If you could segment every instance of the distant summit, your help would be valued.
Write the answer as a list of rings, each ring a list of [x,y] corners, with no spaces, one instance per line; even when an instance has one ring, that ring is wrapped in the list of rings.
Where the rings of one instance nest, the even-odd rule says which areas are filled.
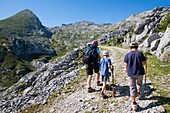
[[[51,33],[47,31],[47,30],[42,24],[38,17],[30,10],[28,9],[24,9],[26,10],[23,10],[16,14],[6,19],[0,21],[0,32],[8,36],[12,35],[15,36],[26,37],[30,36],[41,35],[47,37],[51,37]]]

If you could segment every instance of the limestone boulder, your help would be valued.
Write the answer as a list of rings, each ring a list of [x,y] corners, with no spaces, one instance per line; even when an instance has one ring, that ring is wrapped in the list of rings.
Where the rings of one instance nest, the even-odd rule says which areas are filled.
[[[137,25],[134,31],[136,34],[141,34],[143,32],[145,25],[149,24],[151,21],[151,19],[150,18],[146,18],[146,19],[142,21],[142,22]]]
[[[169,55],[170,49],[170,28],[167,28],[166,31],[160,41],[160,43],[158,47],[156,52],[156,56],[162,60],[163,61],[167,61],[165,60],[168,55]],[[169,60],[168,62],[170,62]]]
[[[158,47],[160,42],[160,39],[158,39],[154,40],[152,43],[151,41],[151,45],[150,49],[151,51],[155,51]]]

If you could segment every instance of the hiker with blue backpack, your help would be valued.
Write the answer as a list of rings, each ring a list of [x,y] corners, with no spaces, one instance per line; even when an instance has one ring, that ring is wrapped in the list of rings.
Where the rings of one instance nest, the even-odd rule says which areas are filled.
[[[93,72],[93,70],[96,74],[96,83],[98,87],[100,84],[100,80],[99,82],[100,77],[99,68],[99,61],[101,57],[100,54],[101,52],[99,48],[98,47],[98,42],[99,41],[95,40],[90,44],[88,44],[85,50],[84,55],[83,61],[86,65],[86,70],[88,77],[87,81],[88,89],[88,93],[94,92],[96,90],[91,87],[91,83]]]
[[[103,99],[107,99],[109,97],[105,94],[105,90],[106,88],[107,82],[110,82],[109,78],[111,75],[111,73],[109,71],[110,68],[110,71],[113,71],[112,62],[111,64],[111,59],[109,57],[109,52],[107,51],[103,51],[102,53],[103,57],[100,61],[100,75],[102,76],[102,80],[103,84],[101,94],[103,98]]]
[[[136,98],[137,96],[141,97],[142,93],[141,88],[142,87],[143,75],[145,74],[144,70],[144,66],[146,63],[146,58],[142,52],[140,51],[138,51],[138,43],[136,42],[132,42],[130,45],[130,52],[127,53],[124,59],[124,61],[126,64],[126,71],[129,78],[130,91],[130,95],[132,100],[132,108],[135,112],[136,111],[138,106],[136,102]]]

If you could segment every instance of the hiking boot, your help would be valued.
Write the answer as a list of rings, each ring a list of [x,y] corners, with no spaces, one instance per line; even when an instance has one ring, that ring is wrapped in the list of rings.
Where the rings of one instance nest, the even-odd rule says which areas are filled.
[[[101,86],[100,81],[98,81],[97,84],[97,86]]]
[[[88,89],[88,93],[95,92],[95,89],[94,89],[90,87]]]
[[[108,97],[109,96],[105,95],[102,91],[101,94],[103,99],[107,99]]]
[[[132,105],[132,109],[133,111],[137,111],[137,109],[138,107],[136,102],[133,102]]]

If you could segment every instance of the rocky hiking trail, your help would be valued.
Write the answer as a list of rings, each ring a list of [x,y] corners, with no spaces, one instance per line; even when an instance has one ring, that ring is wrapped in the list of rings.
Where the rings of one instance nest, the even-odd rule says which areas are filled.
[[[108,50],[110,54],[110,57],[112,61],[114,66],[115,84],[115,97],[110,97],[111,93],[111,90],[106,90],[106,94],[110,96],[108,99],[104,99],[101,97],[100,90],[102,86],[96,86],[95,77],[93,74],[92,85],[92,87],[96,89],[96,91],[92,93],[88,93],[87,91],[87,87],[86,82],[87,77],[84,69],[81,70],[79,75],[75,81],[74,79],[73,84],[71,84],[67,85],[62,91],[57,93],[51,97],[51,100],[49,99],[50,102],[44,106],[43,107],[43,111],[42,109],[38,112],[45,113],[135,113],[135,111],[131,111],[131,100],[129,96],[128,78],[125,72],[125,65],[123,61],[124,57],[124,56],[128,51],[128,50],[116,47],[106,46],[100,46],[101,50]],[[137,102],[139,106],[140,106],[138,111],[136,112],[142,113],[161,113],[165,112],[165,110],[160,103],[155,101],[157,100],[151,100],[152,95],[157,93],[153,91],[153,87],[151,86],[151,82],[147,76],[147,92],[146,99],[140,100],[137,97]],[[142,89],[144,89],[144,83]]]

